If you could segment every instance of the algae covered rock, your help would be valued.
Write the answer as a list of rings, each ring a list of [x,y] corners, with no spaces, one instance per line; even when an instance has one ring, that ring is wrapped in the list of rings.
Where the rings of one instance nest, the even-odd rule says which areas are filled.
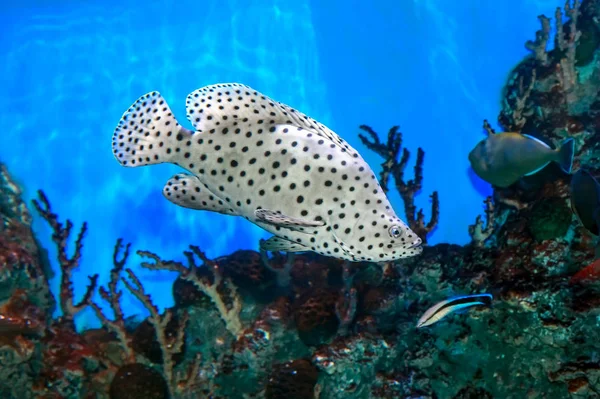
[[[317,382],[318,374],[317,368],[307,359],[299,359],[285,363],[274,365],[266,390],[266,399],[277,399],[281,398],[292,399],[301,399],[314,397],[314,389]]]
[[[168,399],[169,397],[167,384],[162,375],[151,367],[138,363],[126,365],[120,368],[114,377],[110,387],[110,399]]]
[[[534,206],[532,210],[530,223],[529,224],[529,229],[535,240],[540,241],[564,237],[570,226],[572,219],[572,215],[571,211],[563,199],[557,198],[550,198],[548,199],[543,199]]]

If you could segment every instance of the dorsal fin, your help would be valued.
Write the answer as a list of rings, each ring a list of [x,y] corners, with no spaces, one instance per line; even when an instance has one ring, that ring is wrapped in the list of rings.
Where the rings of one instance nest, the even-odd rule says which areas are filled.
[[[196,90],[188,95],[186,101],[187,117],[197,131],[209,133],[222,132],[220,133],[244,134],[250,129],[262,129],[266,131],[275,125],[282,124],[289,124],[313,131],[316,135],[326,138],[356,158],[361,156],[339,136],[324,125],[294,108],[274,100],[244,84],[236,83],[224,83],[206,86]]]
[[[549,149],[552,149],[548,144],[537,138],[527,134],[522,134],[523,136],[536,141]]]

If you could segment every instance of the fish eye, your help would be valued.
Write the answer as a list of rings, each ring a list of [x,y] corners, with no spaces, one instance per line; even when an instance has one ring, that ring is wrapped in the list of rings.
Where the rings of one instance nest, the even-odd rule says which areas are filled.
[[[398,238],[402,236],[402,231],[399,226],[393,225],[388,229],[389,235],[393,238]]]

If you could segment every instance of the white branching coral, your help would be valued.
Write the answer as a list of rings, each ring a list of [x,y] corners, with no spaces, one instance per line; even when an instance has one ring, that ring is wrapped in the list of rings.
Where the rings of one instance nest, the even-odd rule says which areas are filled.
[[[495,218],[494,211],[495,211],[493,202],[491,197],[487,197],[484,202],[485,204],[485,223],[481,215],[478,215],[474,224],[469,226],[469,234],[472,239],[472,244],[476,247],[482,247],[484,242],[491,236],[494,230]]]
[[[578,72],[576,68],[576,50],[581,36],[581,32],[577,30],[577,23],[580,12],[581,0],[575,0],[571,5],[571,0],[567,0],[562,10],[558,7],[555,13],[555,24],[556,34],[554,42],[554,50],[560,57],[556,65],[558,82],[565,94],[567,105],[575,102],[577,98],[575,91],[579,82]],[[536,60],[543,66],[549,66],[551,61],[547,48],[547,44],[550,38],[551,27],[549,18],[543,15],[539,16],[542,28],[536,32],[536,40],[526,42],[525,47],[533,53]],[[567,33],[565,33],[563,15],[569,17]]]
[[[242,300],[238,293],[236,288],[229,279],[223,279],[221,271],[217,263],[207,258],[205,254],[201,251],[199,247],[191,245],[190,247],[191,251],[184,252],[189,264],[189,267],[184,266],[183,264],[175,261],[164,261],[157,255],[147,251],[138,251],[139,256],[150,258],[156,263],[150,263],[146,262],[142,263],[142,267],[152,270],[165,270],[178,272],[181,278],[191,282],[202,292],[209,297],[217,309],[228,331],[237,338],[243,333],[243,328],[240,318],[240,313],[242,306]],[[197,272],[198,268],[194,258],[194,254],[203,262],[205,267],[209,267],[212,272],[213,278],[213,282],[211,283],[201,278]],[[220,289],[225,284],[230,301],[226,302]]]

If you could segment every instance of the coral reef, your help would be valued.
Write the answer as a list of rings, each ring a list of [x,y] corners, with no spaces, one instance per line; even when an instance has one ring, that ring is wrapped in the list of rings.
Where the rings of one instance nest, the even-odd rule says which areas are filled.
[[[130,266],[132,246],[119,238],[113,251],[113,265],[106,287],[98,286],[95,274],[82,298],[75,299],[70,276],[85,255],[85,224],[76,232],[71,221],[61,222],[42,191],[32,205],[51,228],[61,277],[57,302],[50,294],[48,283],[51,276],[46,252],[40,248],[31,229],[31,215],[7,169],[0,165],[0,394],[1,398],[390,398],[600,398],[600,333],[596,325],[600,299],[598,263],[594,251],[594,238],[573,216],[569,206],[570,176],[552,165],[508,188],[494,188],[494,196],[485,200],[484,214],[468,227],[473,243],[463,246],[444,244],[426,247],[420,256],[391,263],[348,263],[310,253],[287,255],[241,251],[211,260],[195,245],[183,252],[185,264],[142,249],[136,252],[144,269],[175,271],[179,276],[173,286],[174,306],[160,311]],[[556,144],[571,136],[576,142],[575,169],[584,166],[594,175],[600,175],[600,8],[597,0],[569,2],[553,16],[557,35],[553,50],[546,50],[553,21],[541,15],[541,30],[525,45],[532,53],[517,65],[508,78],[498,121],[503,130],[524,132]],[[434,192],[430,222],[414,204],[414,195],[422,188],[424,151],[418,149],[414,180],[403,180],[410,152],[401,148],[401,136],[397,127],[391,129],[384,144],[370,127],[362,126],[364,144],[384,158],[380,182],[387,192],[390,175],[403,200],[409,225],[424,239],[437,223],[439,202]],[[493,293],[493,306],[471,309],[468,313],[453,314],[427,328],[415,328],[415,323],[427,308],[453,294]],[[120,305],[124,295],[131,295],[147,309],[150,316],[139,322],[127,321]],[[102,328],[76,332],[72,318],[89,306],[102,322]],[[111,308],[106,312],[93,300],[95,292]],[[61,311],[60,318],[51,318],[56,305]],[[483,129],[494,131],[486,120]]]

